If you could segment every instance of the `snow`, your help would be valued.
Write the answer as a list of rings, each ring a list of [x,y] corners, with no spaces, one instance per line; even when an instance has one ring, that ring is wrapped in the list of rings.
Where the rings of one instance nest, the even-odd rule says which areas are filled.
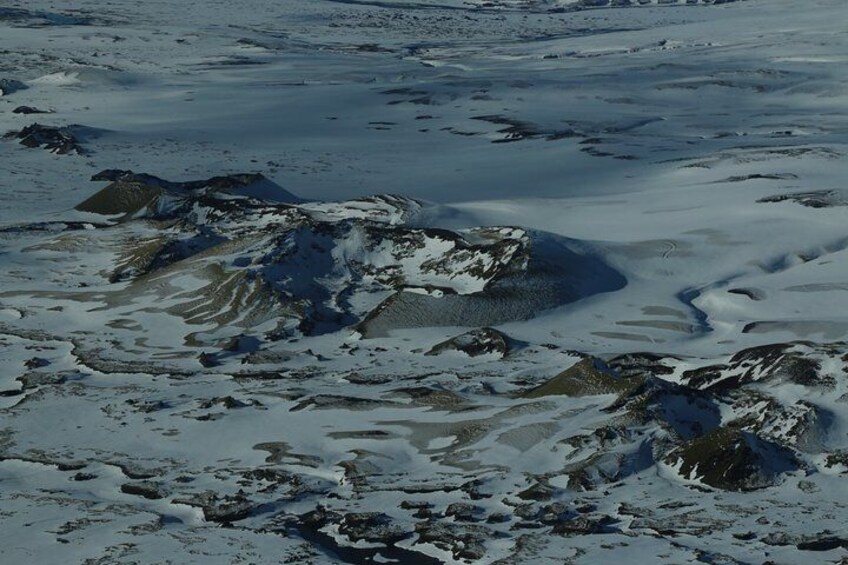
[[[23,84],[0,97],[0,133],[38,124],[77,127],[82,155],[58,155],[0,140],[0,492],[5,558],[12,561],[221,562],[399,560],[416,551],[444,562],[471,562],[457,547],[485,548],[479,562],[677,563],[691,561],[804,563],[845,558],[846,547],[811,554],[798,543],[845,532],[846,411],[844,377],[848,282],[844,160],[848,149],[848,3],[840,0],[741,0],[727,3],[653,1],[620,8],[569,0],[210,1],[189,4],[167,0],[12,1],[0,14],[0,85]],[[801,463],[765,489],[733,493],[708,486],[696,469],[685,477],[663,457],[687,438],[672,428],[693,422],[704,427],[737,425],[772,445],[788,446]],[[651,375],[671,388],[641,412],[634,399],[615,406],[616,396],[522,398],[522,394],[591,355],[607,359],[634,351],[662,355],[669,371]],[[174,193],[127,219],[72,210],[104,186],[88,179],[103,169],[133,170],[178,183],[251,172],[265,177],[241,188],[197,192],[239,208],[238,214]],[[338,522],[318,528],[348,553],[291,526],[319,505],[340,512],[383,512],[410,535],[392,548],[347,538]],[[435,344],[491,323],[518,346],[507,356],[425,355]],[[586,519],[614,518],[604,533],[559,535],[539,518],[519,518],[522,503],[539,510],[557,501]],[[205,518],[197,500],[206,492],[235,497],[241,490],[254,509],[227,528]],[[189,257],[147,275],[131,255],[161,237],[176,239]],[[424,501],[461,542],[426,541],[405,501]],[[709,389],[719,377],[692,386],[699,410],[684,393],[694,372],[718,365],[720,379],[743,379],[731,393]],[[509,521],[467,522],[442,515],[456,501],[480,506],[479,516],[507,513]],[[781,369],[796,354],[819,365],[816,384]],[[793,341],[780,356],[733,361],[743,349]],[[122,484],[156,482],[164,497],[152,500],[121,491]],[[808,207],[791,195],[826,192],[828,207]],[[551,500],[524,499],[518,494],[536,485],[550,486]],[[53,112],[28,116],[11,111],[25,105]],[[311,315],[318,321],[310,332],[297,322]],[[594,486],[582,491],[580,469]],[[788,543],[766,543],[780,532]]]

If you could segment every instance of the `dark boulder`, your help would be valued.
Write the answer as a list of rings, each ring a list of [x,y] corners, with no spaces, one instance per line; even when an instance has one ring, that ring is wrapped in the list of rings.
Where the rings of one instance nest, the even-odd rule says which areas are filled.
[[[26,106],[17,106],[13,111],[14,114],[30,115],[35,114],[45,114],[52,113],[51,111],[43,110],[34,107]]]

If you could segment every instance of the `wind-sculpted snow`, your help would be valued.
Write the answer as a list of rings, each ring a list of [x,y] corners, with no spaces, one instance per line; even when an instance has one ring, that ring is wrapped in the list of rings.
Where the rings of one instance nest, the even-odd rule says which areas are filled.
[[[773,550],[790,560],[803,561],[810,545],[822,542],[840,527],[837,498],[832,494],[846,472],[844,421],[838,414],[844,387],[841,357],[848,351],[844,344],[787,344],[761,351],[739,352],[730,363],[744,363],[759,379],[732,387],[692,387],[701,374],[734,378],[734,367],[710,366],[706,360],[631,356],[601,361],[554,348],[526,345],[510,354],[470,358],[460,351],[433,356],[411,356],[402,341],[324,340],[320,350],[298,351],[266,344],[258,347],[245,335],[221,345],[213,372],[154,377],[153,367],[173,362],[175,349],[146,368],[108,367],[73,342],[91,339],[80,333],[69,342],[44,332],[24,331],[20,322],[3,327],[12,352],[40,351],[20,377],[3,385],[17,428],[0,462],[14,529],[36,515],[45,516],[50,529],[85,556],[92,539],[119,547],[129,542],[149,556],[185,551],[183,533],[218,544],[218,551],[264,555],[273,549],[285,555],[362,562],[369,556],[442,561],[489,561],[495,556],[516,560],[553,558],[565,545],[591,551],[599,542],[625,548],[652,539],[642,550],[691,558],[705,551],[728,551],[717,539],[744,533],[749,541],[731,550],[743,560]],[[813,523],[801,519],[810,503],[825,514]],[[58,407],[76,412],[75,431],[64,423]],[[749,493],[731,505],[719,494],[725,490]],[[139,435],[117,442],[114,437],[128,428]],[[232,529],[223,541],[216,523]],[[38,495],[37,488],[51,488],[52,496]],[[63,432],[43,436],[44,427]],[[69,434],[87,438],[70,444]],[[94,402],[102,411],[86,410]]]
[[[848,459],[845,157],[848,152],[848,4],[842,0],[397,0],[97,1],[64,3],[31,0],[0,8],[0,522],[3,563],[781,563],[841,562],[848,558]]]
[[[527,11],[546,11],[575,10],[597,8],[615,8],[661,6],[675,6],[684,5],[688,6],[703,5],[725,4],[745,0],[331,0],[340,3],[359,4],[377,6],[388,8],[396,7],[405,8],[451,8],[456,9],[472,7],[482,9],[505,9]]]
[[[549,344],[530,344],[488,327],[440,341],[434,325],[482,326],[479,317],[525,319],[548,308],[622,289],[625,279],[575,242],[512,227],[454,231],[421,227],[429,205],[397,196],[330,203],[304,202],[257,174],[178,183],[124,171],[103,171],[94,177],[111,183],[78,206],[66,221],[15,226],[4,231],[6,260],[21,267],[5,273],[2,316],[9,366],[19,366],[0,390],[16,426],[0,462],[14,500],[28,500],[13,516],[76,505],[57,530],[86,550],[88,524],[97,519],[110,543],[154,544],[177,530],[215,537],[209,523],[237,529],[238,546],[262,553],[269,534],[289,558],[318,551],[352,562],[381,559],[462,561],[544,559],[564,544],[590,548],[596,535],[623,545],[643,535],[660,536],[654,551],[695,556],[710,544],[666,541],[709,531],[721,538],[743,527],[757,543],[736,555],[749,556],[780,534],[787,557],[829,538],[819,528],[774,528],[758,514],[774,515],[773,498],[784,500],[778,523],[793,519],[797,490],[824,506],[835,502],[822,495],[841,480],[848,451],[841,408],[846,344],[781,343],[741,350],[724,361],[638,352],[604,360]],[[26,498],[33,487],[27,468],[50,474],[50,481],[86,484],[85,490],[54,485],[61,498]],[[701,491],[751,493],[744,511],[698,495]],[[686,517],[653,509],[657,496],[684,505]],[[76,432],[53,414],[59,405],[78,414]],[[124,427],[141,434],[127,444],[110,439]],[[410,345],[399,328],[429,328]],[[524,546],[521,531],[537,532],[531,549]],[[43,426],[57,426],[68,433],[43,437]],[[86,436],[86,441],[67,442],[67,434]],[[127,515],[139,525],[126,534]]]

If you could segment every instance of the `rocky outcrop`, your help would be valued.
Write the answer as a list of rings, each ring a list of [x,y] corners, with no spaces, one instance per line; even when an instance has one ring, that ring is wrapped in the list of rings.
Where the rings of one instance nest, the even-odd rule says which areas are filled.
[[[28,106],[19,106],[11,111],[15,114],[27,115],[38,114],[45,114],[52,113],[51,111],[38,109],[39,108]]]
[[[486,327],[470,331],[447,340],[436,345],[425,354],[428,355],[438,355],[450,351],[455,351],[464,353],[470,357],[476,357],[482,355],[495,355],[502,357],[507,356],[511,351],[510,339],[507,335],[495,329]]]
[[[171,182],[148,174],[136,174],[131,171],[115,170],[104,170],[92,177],[93,181],[109,180],[110,184],[77,206],[76,210],[104,215],[125,215],[128,219],[142,216],[155,219],[178,218],[196,204],[204,205],[204,199],[209,199],[206,205],[213,205],[215,199],[229,196],[248,198],[279,203],[287,202],[292,203],[301,200],[259,174],[240,174],[216,177],[205,180],[186,182]]]
[[[75,132],[78,126],[59,127],[45,126],[35,123],[17,131],[11,131],[5,134],[3,138],[18,140],[20,144],[30,148],[44,148],[52,153],[61,154],[80,154],[85,153]]]
[[[541,385],[521,394],[525,398],[537,398],[554,395],[560,395],[576,397],[609,394],[621,395],[633,390],[644,382],[641,377],[622,378],[609,369],[603,362],[595,358],[585,358]]]
[[[451,230],[418,225],[424,203],[398,196],[376,196],[345,202],[304,202],[260,174],[236,174],[189,182],[171,182],[152,175],[110,168],[92,177],[110,184],[75,207],[77,211],[105,216],[112,227],[87,231],[92,244],[119,250],[107,278],[110,283],[127,283],[119,290],[107,290],[106,301],[116,306],[142,295],[155,295],[168,304],[167,311],[195,323],[237,324],[248,329],[276,318],[278,327],[265,335],[270,340],[299,334],[315,335],[351,326],[365,338],[377,337],[398,329],[431,326],[485,326],[533,317],[542,310],[623,287],[625,279],[577,241],[510,227],[493,227]],[[474,355],[487,351],[507,354],[508,340],[489,328],[435,347],[434,353],[452,348]],[[204,283],[181,291],[187,276]]]
[[[777,445],[764,441],[753,434],[742,430],[730,428],[721,428],[689,442],[668,455],[665,460],[683,479],[697,481],[722,490],[745,491],[758,489],[774,485],[780,474],[797,469],[799,464],[788,450]]]
[[[0,96],[6,96],[14,93],[29,88],[26,84],[20,81],[14,79],[4,78],[0,78]]]
[[[746,384],[765,381],[778,382],[792,382],[796,384],[811,386],[833,386],[833,378],[820,375],[821,364],[806,351],[803,345],[799,348],[797,344],[787,343],[778,343],[751,348],[735,353],[725,365],[711,365],[684,372],[681,379],[690,387],[709,390],[733,389]]]
[[[845,191],[839,190],[823,190],[816,191],[789,193],[766,197],[758,200],[758,202],[763,203],[793,202],[811,208],[827,208],[848,205],[848,195]]]

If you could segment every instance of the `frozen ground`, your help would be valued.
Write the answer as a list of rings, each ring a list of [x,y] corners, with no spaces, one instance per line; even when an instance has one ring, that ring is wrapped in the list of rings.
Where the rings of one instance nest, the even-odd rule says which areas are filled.
[[[8,562],[164,563],[307,562],[836,563],[848,557],[846,362],[848,79],[848,4],[843,0],[740,0],[735,2],[431,1],[63,1],[26,0],[0,6],[0,135],[0,236],[0,539]]]

